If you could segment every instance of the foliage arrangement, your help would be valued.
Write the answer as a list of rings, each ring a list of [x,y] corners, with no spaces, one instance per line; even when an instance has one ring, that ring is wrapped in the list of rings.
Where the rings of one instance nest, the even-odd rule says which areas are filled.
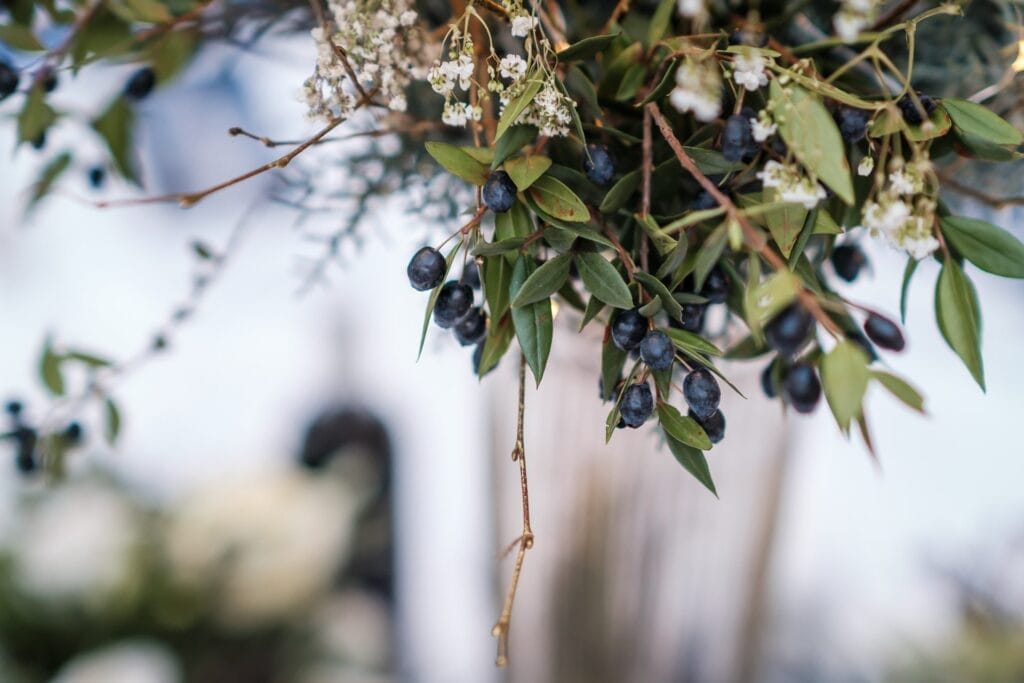
[[[286,167],[348,120],[374,136],[395,135],[404,144],[394,163],[403,182],[444,169],[461,191],[445,195],[462,217],[450,236],[413,254],[407,274],[414,289],[427,293],[420,349],[433,321],[474,350],[473,369],[483,378],[509,353],[520,356],[518,433],[513,455],[522,473],[523,525],[509,595],[495,630],[504,664],[512,603],[525,551],[532,545],[522,424],[526,368],[540,384],[554,343],[556,312],[573,310],[577,329],[600,326],[600,398],[609,404],[605,436],[656,422],[671,452],[687,471],[715,493],[707,452],[726,435],[720,385],[733,386],[717,367],[718,359],[764,359],[763,392],[800,413],[815,411],[823,395],[842,433],[857,429],[872,448],[862,401],[873,383],[922,413],[924,400],[909,382],[877,366],[879,353],[902,351],[905,337],[895,320],[838,292],[836,281],[855,281],[867,262],[859,240],[880,239],[908,255],[902,296],[924,258],[942,264],[934,294],[936,320],[944,337],[982,389],[981,311],[969,270],[1024,278],[1024,245],[1002,228],[954,212],[948,193],[987,196],[954,178],[965,160],[1011,162],[1020,157],[1021,133],[992,109],[1022,63],[1007,65],[974,92],[939,93],[918,88],[936,77],[918,78],[918,49],[927,28],[976,11],[983,21],[1014,16],[1014,2],[952,2],[677,0],[629,2],[338,0],[298,7],[298,26],[311,22],[317,62],[302,91],[310,113],[323,127],[274,161],[207,189],[98,205],[175,201],[186,207],[258,174]],[[58,73],[109,59],[145,62],[119,97],[86,124],[109,146],[112,169],[129,181],[137,180],[131,153],[132,105],[181,68],[205,37],[257,33],[238,4],[107,0],[80,4],[13,2],[0,39],[13,49],[43,54],[19,98],[18,139],[42,148],[48,128],[71,117],[47,104]],[[84,363],[91,378],[81,400],[103,400],[108,423],[120,423],[105,380],[124,366],[74,350],[46,347],[41,369],[52,394],[64,396],[63,365]],[[75,161],[70,150],[47,162],[31,199],[41,200]],[[42,20],[65,27],[65,40],[47,48],[33,30]],[[0,96],[14,96],[23,74],[0,66]],[[433,171],[401,161],[424,151],[438,164]],[[704,325],[709,311],[727,321],[714,335]],[[18,435],[37,432],[23,423],[9,435],[34,457]],[[216,264],[221,256],[197,244],[198,257]],[[232,128],[269,146],[284,144]],[[164,347],[159,336],[147,353]]]

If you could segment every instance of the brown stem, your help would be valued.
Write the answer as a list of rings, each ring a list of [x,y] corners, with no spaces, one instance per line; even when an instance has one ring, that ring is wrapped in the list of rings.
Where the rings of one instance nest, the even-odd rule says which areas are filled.
[[[526,364],[525,355],[520,355],[516,440],[511,457],[519,465],[522,512],[522,534],[510,547],[518,547],[510,583],[499,619],[493,628],[492,633],[498,640],[496,663],[500,668],[508,664],[508,652],[509,630],[516,592],[526,551],[533,547],[534,539],[530,518],[528,485],[524,439],[525,385],[525,372]]]
[[[770,248],[765,238],[749,221],[730,199],[709,179],[700,170],[690,157],[674,134],[669,123],[663,116],[655,103],[648,103],[647,108],[655,120],[661,133],[672,149],[680,163],[717,202],[726,212],[729,219],[736,222],[743,231],[746,242],[753,249],[776,271],[788,270],[788,265],[777,253]],[[839,338],[843,334],[821,307],[814,294],[802,286],[797,294],[804,306],[833,337]]]
[[[619,0],[612,13],[602,29],[601,33],[608,34],[612,26],[615,23],[629,10],[630,0]]]

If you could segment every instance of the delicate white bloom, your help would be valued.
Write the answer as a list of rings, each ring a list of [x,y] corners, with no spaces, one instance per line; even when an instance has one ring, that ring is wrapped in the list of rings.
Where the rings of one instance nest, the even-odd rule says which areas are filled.
[[[813,208],[828,195],[823,187],[809,178],[804,177],[794,168],[770,159],[756,176],[762,181],[765,188],[774,189],[780,201],[800,204],[809,210]]]
[[[469,121],[479,121],[482,116],[482,109],[479,107],[475,107],[468,103],[464,103],[456,101],[450,101],[445,104],[442,114],[442,122],[448,126],[459,127],[465,127]]]
[[[882,237],[894,247],[904,250],[914,258],[918,260],[934,252],[940,246],[933,230],[935,204],[926,198],[919,201],[916,208],[906,201],[889,193],[885,193],[876,201],[870,201],[865,204],[863,212],[863,225],[873,236]]]
[[[754,140],[759,143],[763,143],[770,137],[776,133],[778,129],[778,125],[773,121],[767,111],[761,110],[756,118],[750,118],[751,128],[751,133]]]
[[[678,0],[678,10],[680,15],[684,17],[692,18],[703,15],[705,11],[705,0]]]
[[[525,76],[527,69],[527,63],[520,55],[514,54],[509,54],[502,58],[499,63],[499,72],[502,77],[509,80],[516,81]]]
[[[180,683],[185,680],[181,667],[171,649],[157,642],[142,640],[124,641],[78,655],[66,663],[50,683]]]
[[[513,36],[526,38],[534,28],[538,25],[538,21],[536,17],[529,15],[520,15],[513,18],[511,22],[511,32]]]
[[[200,590],[217,585],[217,591],[210,596],[215,617],[225,626],[243,628],[268,625],[301,613],[328,590],[339,567],[347,561],[354,521],[363,501],[336,478],[315,477],[289,469],[232,478],[203,490],[186,501],[169,522],[165,551],[176,582]]]
[[[676,85],[669,97],[670,103],[681,113],[692,112],[698,120],[706,122],[716,119],[721,111],[721,75],[716,64],[712,62],[699,63],[688,60],[679,67],[676,73]]]
[[[746,56],[738,53],[733,60],[733,80],[750,92],[767,85],[768,81],[765,58],[759,55]]]
[[[869,156],[865,156],[860,162],[857,168],[858,175],[864,177],[868,176],[874,171],[875,162],[873,158]]]
[[[833,24],[837,35],[845,41],[854,41],[860,33],[874,23],[877,17],[877,10],[880,0],[842,0],[842,8],[834,15]]]
[[[899,195],[912,195],[918,193],[921,189],[921,185],[918,179],[913,178],[911,174],[904,169],[899,169],[889,174],[888,179],[892,191]]]
[[[573,110],[575,102],[563,95],[553,82],[549,81],[541,89],[530,105],[519,118],[519,122],[535,125],[542,136],[553,137],[564,137],[570,134],[570,125],[573,120]]]

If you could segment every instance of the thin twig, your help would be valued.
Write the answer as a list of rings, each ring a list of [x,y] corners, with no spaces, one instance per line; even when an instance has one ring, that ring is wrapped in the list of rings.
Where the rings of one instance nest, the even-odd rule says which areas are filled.
[[[700,170],[687,153],[673,132],[669,123],[663,116],[655,103],[649,103],[647,107],[658,126],[660,131],[672,149],[680,163],[717,202],[725,211],[729,219],[734,221],[743,229],[745,239],[749,246],[759,253],[772,268],[777,271],[788,270],[788,265],[778,254],[771,249],[764,237],[730,199],[709,179]],[[798,296],[805,307],[828,332],[838,339],[843,334],[821,307],[813,293],[802,286],[798,292]]]
[[[526,551],[533,547],[534,539],[530,520],[528,484],[524,441],[525,377],[526,360],[524,355],[520,353],[516,441],[511,456],[513,461],[517,462],[519,466],[522,510],[522,534],[513,545],[519,543],[510,583],[499,619],[492,630],[492,634],[498,639],[496,663],[500,668],[508,664],[508,650],[509,632],[513,606]]]

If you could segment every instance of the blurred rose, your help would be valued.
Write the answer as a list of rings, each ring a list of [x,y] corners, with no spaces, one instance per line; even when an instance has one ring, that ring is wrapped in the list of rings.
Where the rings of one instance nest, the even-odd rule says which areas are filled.
[[[355,516],[361,501],[343,483],[332,477],[316,477],[299,471],[285,470],[233,478],[210,486],[184,501],[171,516],[166,542],[172,572],[177,580],[192,588],[216,587],[211,596],[213,615],[226,627],[246,628],[264,626],[298,615],[329,587],[339,567],[347,561]]]
[[[137,640],[117,643],[103,648],[82,654],[69,661],[50,683],[180,683],[184,680],[179,664],[171,651],[162,645],[151,641]]]

